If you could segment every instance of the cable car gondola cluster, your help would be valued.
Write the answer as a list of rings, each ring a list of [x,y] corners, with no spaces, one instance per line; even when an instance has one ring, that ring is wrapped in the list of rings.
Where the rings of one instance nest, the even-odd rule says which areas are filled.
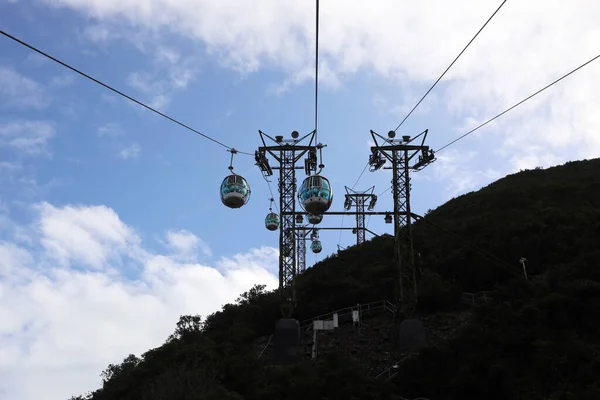
[[[319,239],[318,233],[319,232],[315,229],[311,235],[311,242],[312,240],[311,247],[311,251],[316,254],[320,253],[322,250],[322,245]]]
[[[331,185],[328,179],[318,174],[314,174],[304,179],[298,193],[298,198],[301,208],[308,214],[307,219],[310,224],[316,225],[322,222],[323,218],[323,213],[327,212],[331,206],[333,199],[333,193]],[[230,164],[228,168],[232,173],[221,182],[220,194],[222,203],[226,206],[233,209],[240,208],[247,204],[250,198],[251,190],[249,183],[240,175],[233,172],[233,159],[238,150],[230,149],[231,157]],[[265,228],[270,231],[275,231],[279,229],[281,221],[279,215],[272,210],[272,206],[274,199],[270,197],[270,203],[269,212],[265,218]],[[322,251],[322,245],[315,230],[312,236],[311,251],[318,254]]]

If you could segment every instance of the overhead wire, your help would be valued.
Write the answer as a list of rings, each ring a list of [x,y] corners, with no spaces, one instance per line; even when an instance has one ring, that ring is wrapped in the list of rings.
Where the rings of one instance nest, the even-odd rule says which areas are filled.
[[[135,103],[169,120],[174,123],[191,131],[225,148],[229,150],[235,150],[237,153],[252,156],[255,154],[239,151],[207,135],[202,133],[195,129],[151,107],[136,99],[93,77],[70,65],[58,59],[12,35],[0,29],[0,34],[22,45],[47,58],[90,80]]]
[[[272,190],[270,183],[270,182],[264,174],[262,174],[262,175],[266,182],[268,186],[269,191],[271,195],[271,198],[274,199],[275,197]],[[280,213],[276,202],[274,200],[273,203],[275,206],[278,215]]]
[[[508,0],[504,0],[500,5],[488,19],[475,35],[462,50],[458,55],[429,89],[417,103],[400,123],[394,130],[395,133],[403,124],[416,109],[426,97],[433,89],[439,82],[462,55],[488,24]]]
[[[456,62],[479,35],[505,4],[508,0],[503,0],[502,2],[488,19],[456,57],[433,84],[394,130],[395,133],[417,108],[422,102],[441,80]],[[367,164],[359,176],[355,184],[356,185],[361,178],[365,171],[368,164]],[[379,197],[384,194],[392,188],[390,187],[377,196]],[[367,228],[371,216],[369,216],[367,223]],[[340,232],[340,243],[341,241],[341,236],[342,232]],[[343,219],[342,222],[343,225]]]
[[[391,186],[389,187],[384,191],[377,195],[378,198],[382,196],[382,195],[386,193],[390,190],[391,190]],[[366,223],[366,224],[367,229],[372,215],[369,215],[369,216]]]
[[[380,197],[382,195],[386,193],[390,190],[391,190],[391,186],[389,187],[384,191],[378,195],[376,196]]]
[[[436,150],[435,153],[438,153],[443,150],[462,139],[507,113],[522,104],[564,79],[586,66],[599,58],[600,58],[600,54],[599,54],[578,67],[572,70],[541,89],[530,95],[524,99],[490,119],[455,139],[449,143]]]
[[[354,189],[362,177],[366,170],[369,165],[369,163],[368,161],[357,179],[352,187],[352,189]]]
[[[318,145],[318,89],[319,55],[319,0],[316,0],[315,11],[315,22],[316,26],[315,29],[316,39],[315,46],[315,82],[314,105],[314,119],[315,141]]]

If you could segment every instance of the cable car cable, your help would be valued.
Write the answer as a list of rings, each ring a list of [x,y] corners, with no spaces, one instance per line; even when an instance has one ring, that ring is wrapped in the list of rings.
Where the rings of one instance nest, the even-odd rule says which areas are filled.
[[[380,194],[377,196],[379,197],[384,194],[390,190],[391,190],[391,186],[389,187],[384,191]]]
[[[363,169],[359,176],[352,187],[352,191],[354,189],[362,177],[364,173],[369,165],[369,162],[367,162],[367,163]]]
[[[319,55],[319,0],[316,0],[315,15],[316,27],[315,32],[316,32],[315,55],[315,84],[314,107],[314,119],[315,139],[315,143],[318,143],[318,81],[318,77]]]
[[[271,189],[270,181],[263,175],[263,177],[267,183],[269,191],[271,195],[271,199],[272,197],[274,200],[275,196],[273,194],[272,187]],[[280,213],[276,202],[273,202],[273,203],[275,206],[276,210],[278,214]]]
[[[435,151],[437,153],[462,139],[505,114],[539,94],[572,74],[596,60],[600,58],[600,54],[576,68],[534,93],[507,109],[473,129],[459,137]]]
[[[20,44],[57,63],[102,86],[155,113],[189,130],[231,151],[232,148],[217,140],[196,130],[189,126],[155,109],[118,90],[79,70],[62,61],[15,37],[0,29],[0,34]],[[255,154],[239,151],[238,153],[251,156]]]
[[[508,0],[504,0],[496,10],[463,49],[458,55],[435,82],[406,116],[394,130],[395,133],[415,110],[425,98],[431,91],[439,82],[462,55],[471,44],[477,37],[503,6]]]

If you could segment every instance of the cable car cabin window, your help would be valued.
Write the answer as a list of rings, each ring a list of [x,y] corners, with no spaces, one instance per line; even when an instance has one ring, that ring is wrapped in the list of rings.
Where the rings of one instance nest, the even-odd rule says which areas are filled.
[[[269,223],[279,223],[279,218],[277,214],[268,214],[266,218],[266,222]]]
[[[222,195],[225,195],[234,192],[239,193],[245,196],[248,194],[248,189],[244,183],[243,178],[235,176],[229,176],[221,187],[221,191]]]
[[[325,179],[319,176],[313,176],[308,179],[307,184],[304,189],[300,195],[301,200],[304,201],[310,197],[314,197],[323,198],[327,200],[331,199],[331,190],[329,182]]]

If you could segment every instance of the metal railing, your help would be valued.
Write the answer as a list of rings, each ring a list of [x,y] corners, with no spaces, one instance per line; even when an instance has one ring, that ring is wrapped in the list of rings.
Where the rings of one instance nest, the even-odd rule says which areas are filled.
[[[364,304],[359,304],[316,316],[300,322],[300,329],[310,330],[313,325],[313,321],[318,320],[329,320],[333,319],[333,315],[337,313],[338,315],[338,321],[341,322],[346,319],[351,319],[353,311],[358,311],[360,316],[364,313],[370,313],[379,310],[383,310],[392,316],[395,315],[395,308],[393,304],[386,300],[382,300]]]
[[[482,291],[475,293],[463,292],[461,296],[461,300],[468,303],[472,304],[481,303],[486,303],[494,299],[492,297],[492,292],[488,291]]]

